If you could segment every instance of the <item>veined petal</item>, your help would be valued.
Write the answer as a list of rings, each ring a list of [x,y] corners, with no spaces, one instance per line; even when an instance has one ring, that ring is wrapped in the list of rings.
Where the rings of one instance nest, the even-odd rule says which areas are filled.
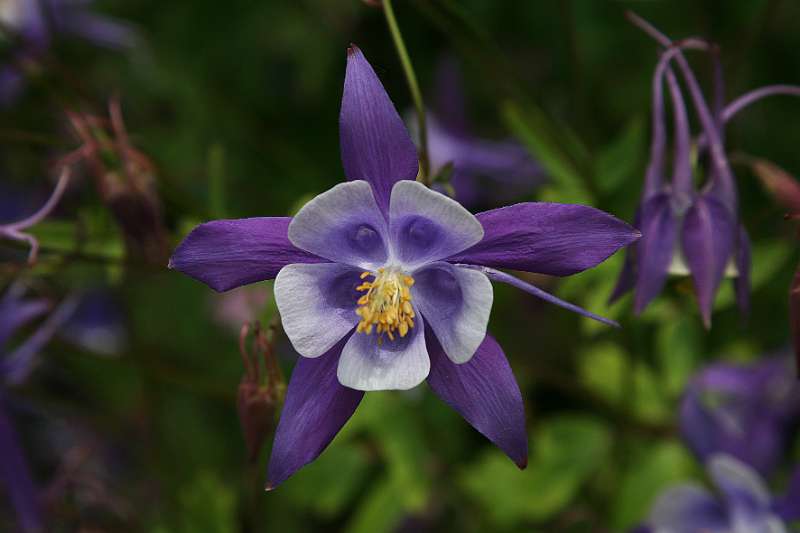
[[[710,328],[713,302],[718,287],[733,252],[736,233],[736,227],[732,216],[726,207],[714,197],[702,196],[697,198],[685,217],[682,233],[682,241],[683,251],[693,277],[699,305],[705,326]]]
[[[386,221],[377,204],[369,183],[360,180],[339,184],[308,202],[296,215],[289,225],[288,238],[296,247],[338,263],[344,263],[367,269],[373,269],[385,264],[389,256],[389,247],[387,241]]]
[[[445,353],[434,335],[428,334],[428,345],[431,361],[431,368],[428,383],[437,395],[460,414],[476,429],[506,453],[521,469],[527,467],[528,451],[524,407],[519,387],[502,349],[495,339],[487,335],[471,359],[463,364],[454,364]]]
[[[415,387],[428,376],[430,368],[430,359],[426,348],[423,319],[417,311],[414,326],[405,337],[397,337],[393,340],[379,337],[376,333],[354,333],[344,347],[337,371],[339,382],[344,386],[363,391],[386,390],[405,390]]]
[[[675,241],[677,230],[677,221],[673,213],[669,195],[663,193],[654,196],[646,202],[642,209],[642,238],[636,243],[637,251],[637,277],[634,308],[636,313],[641,313],[648,304],[661,290],[666,280],[668,268],[674,251]]]
[[[372,186],[379,206],[384,210],[388,209],[392,187],[398,180],[414,180],[418,171],[418,159],[416,149],[402,121],[379,79],[361,51],[355,45],[348,49],[347,66],[340,118],[340,140],[342,161],[347,178],[351,180],[365,180]]]
[[[326,264],[298,264],[288,265],[280,271],[275,281],[274,292],[283,327],[294,348],[303,356],[312,358],[321,356],[329,350],[351,330],[355,327],[359,319],[355,312],[359,295],[356,289],[361,283],[358,270],[340,264],[328,263]]]
[[[413,300],[437,338],[448,357],[455,363],[461,364],[470,360],[484,340],[493,301],[493,291],[491,283],[485,274],[475,270],[457,267],[440,261],[413,273],[415,283],[411,289]]]
[[[653,529],[654,533],[665,533],[699,531],[727,531],[728,523],[724,508],[717,502],[709,492],[700,487],[686,484],[669,488],[658,497],[651,510],[648,523]]]
[[[449,262],[481,265],[527,271],[559,276],[567,276],[595,266],[606,259],[620,248],[637,240],[642,235],[628,224],[602,211],[587,206],[536,202],[518,204],[484,212],[477,215],[485,231],[484,239],[473,247],[448,259]]]
[[[177,247],[168,266],[206,284],[214,290],[221,292],[247,284],[274,278],[282,267],[288,264],[325,262],[325,260],[297,248],[288,240],[287,233],[291,218],[286,217],[260,217],[244,219],[211,221],[197,226]]]
[[[267,490],[274,489],[297,471],[320,455],[351,416],[363,397],[363,392],[342,386],[335,375],[344,340],[323,356],[315,359],[299,358],[292,374],[276,433],[269,464]]]
[[[404,265],[410,268],[445,258],[467,249],[480,241],[484,234],[482,225],[474,216],[456,201],[415,181],[401,181],[396,184],[392,191],[390,207],[390,231],[392,238],[394,255]]]
[[[614,327],[619,327],[618,323],[585,310],[578,306],[562,300],[531,284],[503,272],[491,268],[466,265],[459,265],[467,268],[471,268],[484,273],[491,280],[502,282],[508,284],[544,300],[584,316]]]

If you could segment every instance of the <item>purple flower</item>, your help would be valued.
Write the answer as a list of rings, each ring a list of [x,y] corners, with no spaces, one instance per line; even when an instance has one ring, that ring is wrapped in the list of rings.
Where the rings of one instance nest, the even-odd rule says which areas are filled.
[[[97,15],[91,12],[91,0],[2,0],[0,4],[0,38],[10,36],[13,44],[11,63],[0,67],[0,106],[7,106],[15,100],[24,86],[25,72],[30,65],[38,62],[49,47],[55,34],[73,35],[87,40],[97,45],[112,48],[128,48],[134,46],[138,39],[136,33],[129,25],[111,18]]]
[[[771,473],[781,459],[788,443],[788,434],[800,412],[800,389],[796,382],[793,366],[789,358],[775,357],[748,366],[720,363],[707,367],[689,383],[680,407],[680,431],[689,446],[702,461],[717,453],[726,453],[739,459],[764,475]]]
[[[496,141],[480,138],[474,135],[466,118],[461,76],[457,65],[451,57],[440,62],[436,77],[434,110],[427,114],[428,146],[432,175],[436,176],[452,165],[450,181],[458,201],[468,207],[488,204],[487,199],[506,199],[526,193],[541,180],[543,171],[520,144],[514,141]],[[416,119],[411,118],[412,129],[416,128]]]
[[[779,533],[788,531],[784,520],[791,520],[791,513],[786,513],[781,505],[782,501],[772,497],[760,476],[747,465],[730,456],[722,454],[711,457],[707,464],[707,472],[717,491],[715,495],[699,485],[689,484],[670,487],[657,498],[649,514],[647,525],[651,533]],[[797,507],[794,501],[791,507]]]
[[[21,328],[46,314],[50,307],[45,300],[24,298],[24,289],[20,284],[13,284],[0,299],[0,480],[17,515],[18,528],[25,532],[43,531],[44,518],[37,490],[7,407],[6,389],[25,380],[34,367],[38,353],[75,309],[75,299],[67,299],[53,312],[31,336],[14,348],[10,347],[11,338]]]
[[[98,287],[82,292],[78,300],[77,306],[67,322],[61,328],[60,337],[97,355],[112,356],[120,354],[127,342],[127,333],[125,325],[125,317],[119,302],[108,288],[102,288]]]
[[[629,18],[667,48],[662,54],[653,78],[653,105],[651,154],[635,225],[642,230],[643,238],[629,250],[625,265],[610,300],[614,300],[634,288],[634,311],[639,314],[661,290],[669,273],[692,276],[704,326],[710,327],[714,298],[723,277],[727,274],[734,277],[738,305],[744,314],[749,308],[750,245],[747,233],[738,221],[738,201],[734,178],[724,148],[724,124],[739,111],[760,98],[772,94],[800,94],[800,87],[772,86],[755,90],[728,105],[724,106],[724,87],[717,49],[698,39],[688,39],[675,43],[636,15],[629,14]],[[681,90],[670,66],[674,59],[680,68],[703,130],[697,142],[698,152],[708,151],[708,180],[699,190],[695,187],[691,158],[691,141],[688,118]],[[710,50],[715,61],[713,107],[709,108],[695,77],[681,52],[682,48]],[[666,131],[663,97],[663,83],[665,78],[671,95],[675,138],[671,181],[665,181],[666,157]]]
[[[522,397],[502,349],[486,331],[493,295],[490,280],[505,282],[590,317],[612,324],[494,268],[505,268],[565,276],[590,268],[640,236],[636,230],[614,217],[590,207],[542,203],[524,203],[472,215],[457,202],[414,181],[418,168],[417,152],[406,129],[374,71],[358,48],[349,49],[340,120],[341,153],[346,176],[351,179],[314,198],[292,218],[256,218],[208,222],[194,229],[174,252],[170,266],[220,291],[275,277],[274,292],[285,332],[301,356],[291,378],[270,461],[268,487],[272,489],[321,453],[358,406],[365,390],[410,389],[426,379],[435,392],[523,468],[528,458]]]

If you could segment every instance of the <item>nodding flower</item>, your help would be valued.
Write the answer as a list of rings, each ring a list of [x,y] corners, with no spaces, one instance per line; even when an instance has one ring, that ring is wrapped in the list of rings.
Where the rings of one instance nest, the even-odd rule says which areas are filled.
[[[274,293],[283,328],[300,357],[290,380],[271,455],[267,488],[276,487],[304,465],[317,458],[356,409],[366,391],[412,388],[427,380],[433,391],[523,468],[528,463],[525,418],[520,390],[500,345],[486,332],[493,299],[492,281],[506,283],[568,309],[609,324],[614,323],[561,300],[497,268],[502,268],[566,276],[591,268],[640,236],[638,231],[613,216],[588,206],[547,203],[521,203],[473,215],[456,201],[415,181],[419,165],[416,147],[383,86],[360,50],[354,46],[349,50],[340,118],[341,155],[347,180],[309,201],[294,217],[268,217],[212,221],[196,227],[175,250],[169,266],[220,291],[275,277]]]
[[[781,85],[766,86],[750,92],[727,104],[718,47],[701,39],[691,38],[674,42],[638,16],[629,12],[629,19],[664,47],[653,76],[652,135],[649,164],[646,170],[643,190],[634,225],[641,229],[643,238],[629,249],[625,264],[611,298],[612,302],[630,290],[634,289],[634,310],[638,315],[660,293],[669,274],[691,275],[703,323],[709,329],[715,295],[724,276],[733,276],[738,306],[744,315],[749,311],[750,244],[747,233],[739,219],[737,192],[733,174],[724,148],[726,123],[741,110],[764,97],[777,94],[800,95],[800,87]],[[697,49],[710,53],[714,66],[712,105],[708,103],[683,53],[683,49]],[[667,140],[663,88],[666,81],[673,109],[674,150],[670,180],[665,175],[669,163],[666,156]],[[703,132],[692,141],[688,116],[681,88],[673,69],[673,63],[677,63]],[[693,147],[704,158],[706,180],[698,187],[692,160]]]

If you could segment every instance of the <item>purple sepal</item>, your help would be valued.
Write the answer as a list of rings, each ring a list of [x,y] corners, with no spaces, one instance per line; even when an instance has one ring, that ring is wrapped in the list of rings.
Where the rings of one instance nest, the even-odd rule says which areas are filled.
[[[284,265],[298,263],[318,263],[327,261],[297,248],[288,240],[287,232],[291,217],[258,217],[244,219],[211,221],[197,226],[177,247],[168,266],[206,284],[214,290],[221,292],[247,284],[274,278]]]
[[[418,171],[418,158],[416,149],[401,119],[379,79],[359,48],[353,45],[348,49],[346,75],[340,117],[340,141],[342,161],[346,177],[350,180],[365,180],[372,185],[377,202],[383,211],[387,213],[392,187],[398,180],[415,179]]]
[[[641,225],[642,237],[636,244],[637,275],[634,304],[635,313],[641,313],[653,298],[658,295],[665,283],[669,266],[673,255],[677,230],[677,222],[674,215],[670,196],[664,192],[651,197],[644,205],[641,212],[642,221]]]
[[[704,325],[709,328],[711,324],[711,316],[715,294],[733,253],[737,231],[735,222],[727,207],[713,196],[705,195],[697,198],[685,216],[682,234],[682,245],[685,257],[692,275]]]
[[[736,253],[736,264],[738,275],[734,280],[737,304],[742,315],[746,317],[749,313],[750,307],[750,288],[751,252],[750,240],[746,229],[740,225],[739,229]]]
[[[462,364],[455,364],[446,355],[432,332],[426,331],[427,344],[431,362],[431,369],[427,381],[436,394],[446,403],[458,412],[477,430],[505,452],[520,469],[525,469],[528,461],[528,451],[524,407],[519,387],[500,345],[488,334],[470,360]]]
[[[477,214],[486,234],[480,243],[447,260],[453,262],[481,265],[560,276],[571,275],[595,266],[606,259],[620,248],[637,240],[642,235],[628,224],[605,212],[587,206],[538,202],[517,204]]]
[[[325,354],[315,359],[300,357],[293,371],[287,392],[285,402],[277,429],[269,463],[266,490],[273,490],[302,467],[317,458],[333,439],[354,412],[365,393],[340,385],[337,376],[337,368],[342,349],[349,335]]]
[[[7,412],[5,399],[0,391],[0,479],[17,517],[17,525],[20,532],[31,533],[44,531],[44,517],[38,493],[17,434],[10,416]]]

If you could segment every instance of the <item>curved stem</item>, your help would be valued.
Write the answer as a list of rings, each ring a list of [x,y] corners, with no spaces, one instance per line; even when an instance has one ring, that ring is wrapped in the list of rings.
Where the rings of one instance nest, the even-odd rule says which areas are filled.
[[[17,231],[26,229],[36,224],[48,216],[58,203],[66,188],[70,177],[70,173],[68,168],[64,167],[54,190],[47,202],[35,213],[27,218],[17,222],[4,226],[4,229],[8,231]]]
[[[417,179],[427,186],[431,186],[430,166],[429,162],[427,133],[425,113],[425,108],[416,75],[393,11],[391,0],[382,0],[383,10],[407,81],[414,105],[418,123],[420,148],[420,175]]]

